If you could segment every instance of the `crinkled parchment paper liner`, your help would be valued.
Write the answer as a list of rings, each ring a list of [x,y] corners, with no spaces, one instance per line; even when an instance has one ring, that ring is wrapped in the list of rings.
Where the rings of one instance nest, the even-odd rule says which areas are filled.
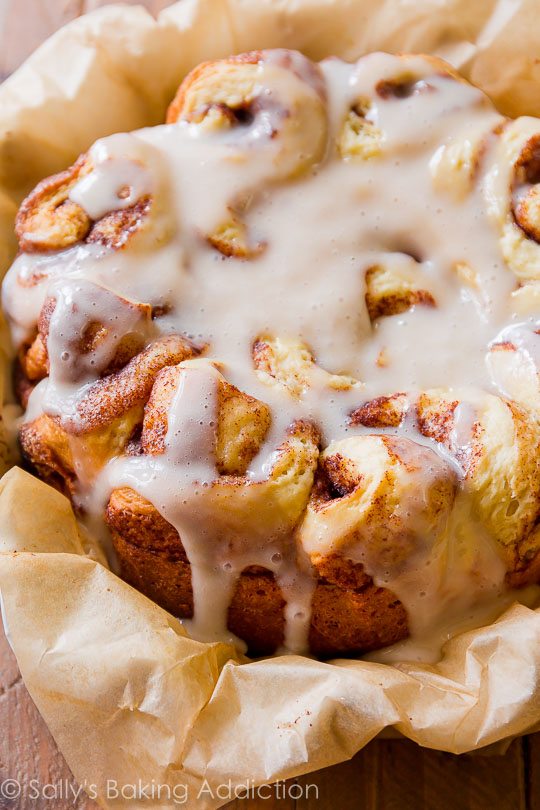
[[[384,727],[391,726],[423,745],[462,753],[532,729],[540,724],[540,612],[516,605],[492,626],[460,636],[447,645],[442,662],[435,666],[405,664],[395,667],[355,661],[320,662],[291,656],[250,663],[237,660],[232,649],[222,644],[206,645],[187,639],[180,623],[113,575],[79,533],[70,506],[62,496],[18,469],[11,469],[0,482],[0,580],[6,626],[26,684],[79,782],[98,785],[105,807],[106,779],[126,785],[153,780],[160,785],[187,785],[190,806],[211,807],[224,802],[197,795],[205,777],[209,784],[263,782],[294,776],[349,758]],[[158,122],[179,80],[191,66],[202,60],[252,48],[279,46],[297,47],[317,59],[333,53],[351,59],[373,49],[424,51],[442,54],[488,92],[505,112],[540,114],[538,1],[534,0],[460,0],[367,2],[348,0],[184,0],[163,12],[157,22],[140,8],[113,6],[78,20],[51,38],[0,90],[0,259],[5,267],[13,251],[12,224],[17,202],[41,177],[66,165],[98,136]],[[178,806],[154,800],[151,806]],[[134,808],[149,803],[125,802]]]

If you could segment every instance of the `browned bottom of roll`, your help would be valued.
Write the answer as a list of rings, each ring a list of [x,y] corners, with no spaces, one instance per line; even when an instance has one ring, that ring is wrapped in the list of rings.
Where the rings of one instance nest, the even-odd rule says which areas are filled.
[[[360,565],[334,555],[325,559],[317,566],[318,580],[313,599],[309,640],[311,652],[321,657],[362,653],[395,643],[408,636],[407,619],[404,607],[390,591],[377,587],[365,573]],[[175,616],[188,619],[193,613],[193,597],[189,563],[177,532],[157,511],[152,505],[128,487],[113,491],[107,511],[107,518],[124,579]],[[247,643],[249,655],[256,656],[271,654],[283,643],[285,625],[283,611],[285,601],[272,573],[260,567],[253,566],[244,570],[238,580],[228,613],[228,628]]]

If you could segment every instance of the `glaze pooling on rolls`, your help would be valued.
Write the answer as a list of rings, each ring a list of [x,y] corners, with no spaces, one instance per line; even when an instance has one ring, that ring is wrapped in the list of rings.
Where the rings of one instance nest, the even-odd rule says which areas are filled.
[[[200,64],[184,81],[168,110],[167,123],[186,123],[196,137],[225,136],[230,149],[229,159],[236,162],[248,161],[254,157],[265,171],[265,182],[297,176],[319,161],[323,154],[326,140],[325,85],[318,66],[297,52],[276,50],[252,52],[217,62]],[[227,257],[254,258],[265,249],[265,241],[253,239],[241,218],[246,198],[261,190],[255,186],[245,190],[229,202],[227,215],[206,237],[209,243]]]
[[[537,235],[540,123],[534,119],[505,120],[484,96],[441,60],[428,56],[371,54],[350,65],[332,57],[316,65],[298,52],[268,49],[205,63],[187,75],[169,109],[166,124],[101,139],[68,170],[41,183],[22,204],[16,223],[21,252],[4,280],[3,299],[16,349],[16,390],[24,408],[19,437],[24,455],[42,477],[68,494],[84,520],[109,529],[122,577],[183,620],[199,640],[231,640],[255,655],[284,650],[327,656],[371,652],[397,644],[382,656],[434,656],[455,629],[491,620],[513,599],[533,600],[540,577],[539,373],[540,257]]]
[[[210,62],[200,65],[183,82],[168,111],[167,123],[185,122],[206,134],[230,132],[236,142],[263,150],[267,159],[271,160],[277,177],[293,176],[319,160],[324,149],[326,121],[325,110],[325,84],[318,66],[296,52],[275,50],[249,53],[218,62]]]

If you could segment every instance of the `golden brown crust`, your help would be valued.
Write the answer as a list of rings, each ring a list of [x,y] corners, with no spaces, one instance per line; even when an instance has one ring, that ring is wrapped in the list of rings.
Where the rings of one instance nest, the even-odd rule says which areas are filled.
[[[365,652],[399,641],[408,635],[406,612],[398,599],[386,589],[377,588],[359,565],[343,558],[334,556],[321,561],[317,568],[318,580],[312,603],[312,616],[309,640],[311,652],[322,657]],[[193,613],[193,597],[189,564],[177,532],[157,511],[152,504],[129,488],[113,490],[107,510],[107,519],[124,578],[171,613],[182,618],[190,618]],[[285,602],[271,572],[254,565],[241,573],[228,611],[228,628],[246,642],[251,655],[271,654],[283,643]]]
[[[132,408],[145,403],[148,399],[155,379],[159,371],[166,366],[174,365],[194,355],[197,351],[191,343],[179,335],[171,335],[155,341],[134,358],[121,370],[99,380],[92,384],[77,407],[78,422],[72,427],[75,434],[83,434],[107,424]]]
[[[321,657],[369,652],[398,642],[406,638],[409,634],[406,611],[401,603],[390,590],[377,587],[364,571],[362,565],[333,554],[315,565],[319,576],[312,603],[312,617],[309,638],[310,649]]]
[[[141,447],[143,452],[150,455],[161,454],[165,452],[165,440],[168,429],[168,410],[176,393],[182,369],[177,365],[171,365],[162,369],[156,376],[154,385],[145,408],[141,439]]]
[[[76,477],[72,462],[67,434],[59,426],[55,420],[45,414],[30,423],[22,425],[19,432],[19,440],[23,456],[31,465],[42,479],[69,497],[73,495],[75,491]]]
[[[30,396],[35,387],[36,383],[30,380],[24,370],[22,363],[21,352],[15,361],[13,373],[13,382],[14,394],[24,410],[27,408]]]
[[[84,239],[90,230],[91,220],[81,207],[68,199],[69,192],[79,179],[89,172],[92,168],[87,156],[83,154],[78,159],[75,164],[66,170],[41,181],[22,203],[16,218],[16,231],[21,250],[28,252],[60,250],[71,246]]]
[[[58,418],[44,414],[21,427],[19,434],[21,448],[23,455],[45,480],[72,497],[75,493],[77,480],[92,482],[109,459],[123,452],[142,421],[142,404],[137,404],[119,416],[80,436],[64,428]],[[78,467],[74,462],[79,457]]]
[[[212,71],[218,63],[214,61],[208,61],[200,64],[189,73],[179,87],[175,96],[168,109],[166,119],[166,124],[173,124],[180,120],[197,121],[209,111],[208,105],[197,103],[197,95],[193,92],[200,80],[206,77],[208,73]],[[252,51],[230,57],[222,61],[228,64],[257,64],[263,56],[262,51]],[[229,111],[233,113],[235,108],[220,104],[225,114]],[[193,101],[189,98],[193,94]]]
[[[42,335],[38,334],[31,345],[25,350],[24,346],[19,353],[19,360],[22,371],[28,381],[34,383],[43,379],[48,375],[49,371],[48,357],[46,345]]]

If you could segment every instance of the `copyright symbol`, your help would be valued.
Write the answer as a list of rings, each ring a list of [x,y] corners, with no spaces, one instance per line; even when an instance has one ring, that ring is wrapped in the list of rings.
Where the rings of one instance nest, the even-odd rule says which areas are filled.
[[[21,791],[21,784],[17,780],[13,779],[6,779],[0,783],[0,797],[8,800],[15,799],[19,798]]]

